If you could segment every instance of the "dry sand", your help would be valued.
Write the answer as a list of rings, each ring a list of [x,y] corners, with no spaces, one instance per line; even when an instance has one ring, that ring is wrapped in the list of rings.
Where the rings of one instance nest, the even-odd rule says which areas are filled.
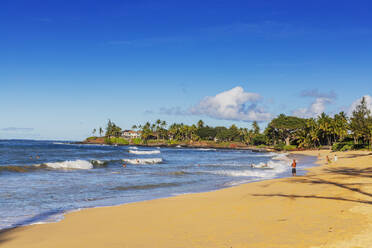
[[[368,152],[348,152],[346,153],[337,153],[339,159],[337,163],[311,168],[306,176],[277,179],[248,184],[212,192],[185,195],[112,207],[89,209],[67,214],[64,220],[58,223],[28,226],[0,232],[0,247],[8,248],[33,247],[38,248],[77,247],[81,248],[110,247],[167,247],[171,248],[182,247],[228,247],[268,247],[272,248],[287,247],[355,247],[372,247],[372,155]],[[301,154],[317,156],[320,151],[306,151]],[[320,161],[321,165],[329,151],[321,151]],[[333,158],[334,152],[329,156]]]

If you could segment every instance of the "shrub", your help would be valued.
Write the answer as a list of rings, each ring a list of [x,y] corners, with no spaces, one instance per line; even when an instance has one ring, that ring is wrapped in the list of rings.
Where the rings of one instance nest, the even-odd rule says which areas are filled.
[[[341,149],[344,145],[342,142],[337,142],[333,144],[332,147],[332,151],[340,151]]]
[[[354,142],[352,141],[347,141],[345,142],[340,142],[334,143],[332,147],[332,151],[344,151],[351,150],[362,149],[366,146],[362,144],[354,144]]]
[[[263,144],[259,145],[258,144],[257,148],[266,148],[267,146]]]
[[[280,143],[275,145],[274,144],[274,149],[277,150],[283,150],[285,145],[285,143]]]
[[[344,151],[352,150],[353,148],[353,146],[351,145],[345,144],[347,145],[345,145],[339,150],[343,152]]]
[[[366,147],[368,150],[368,145],[364,144],[353,144],[352,147],[353,150],[365,149]]]
[[[107,137],[104,138],[104,143],[107,144],[112,144],[111,141],[111,139]]]
[[[133,138],[132,140],[131,138],[131,143],[138,145],[143,144],[143,140],[139,138]]]
[[[292,151],[297,149],[297,146],[293,145],[284,145],[283,148],[283,150],[288,151]]]
[[[170,145],[179,145],[177,144],[181,143],[176,140],[169,140],[166,142]]]
[[[253,141],[252,139],[254,145],[262,145],[266,143],[266,136],[263,134],[258,134],[260,135],[256,135],[253,139]]]
[[[128,140],[125,139],[121,137],[109,137],[111,138],[106,137],[105,139],[105,143],[108,144],[114,144],[127,145],[129,144]]]
[[[91,137],[86,138],[87,141],[94,140],[98,139],[96,138],[98,137],[93,136]]]

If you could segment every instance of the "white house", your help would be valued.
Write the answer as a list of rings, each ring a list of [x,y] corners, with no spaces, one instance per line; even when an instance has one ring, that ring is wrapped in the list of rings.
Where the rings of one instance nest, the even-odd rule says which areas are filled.
[[[124,130],[122,133],[122,137],[126,138],[124,139],[128,139],[131,140],[129,139],[140,138],[141,136],[141,132],[137,132],[132,130]]]

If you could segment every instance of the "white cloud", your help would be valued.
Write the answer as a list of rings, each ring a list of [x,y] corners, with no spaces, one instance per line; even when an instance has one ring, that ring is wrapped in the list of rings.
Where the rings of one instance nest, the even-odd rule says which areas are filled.
[[[321,97],[319,97],[315,99],[308,108],[300,108],[296,110],[293,111],[293,114],[296,116],[304,118],[316,117],[320,115],[321,113],[325,112],[326,106],[327,105],[333,102],[331,98]]]
[[[313,101],[308,107],[304,108],[300,108],[293,111],[292,112],[293,115],[304,118],[309,118],[313,117],[314,118],[325,112],[327,105],[331,104],[337,97],[336,92],[335,94],[332,90],[328,93],[323,93],[321,92],[317,89],[313,89],[309,90],[303,90],[300,94],[301,97],[307,97],[315,99]]]
[[[245,92],[242,87],[238,86],[230,90],[220,93],[215,96],[211,97],[206,97],[195,106],[190,109],[190,114],[201,115],[205,115],[213,118],[220,119],[230,120],[251,121],[262,121],[267,120],[271,118],[271,114],[267,112],[261,107],[257,106],[257,102],[262,98],[259,94],[249,92]]]
[[[350,116],[352,113],[355,109],[357,105],[359,105],[363,97],[362,97],[358,99],[353,102],[349,108],[348,113]],[[366,101],[367,107],[371,112],[372,110],[372,96],[368,95],[365,95],[364,97]]]

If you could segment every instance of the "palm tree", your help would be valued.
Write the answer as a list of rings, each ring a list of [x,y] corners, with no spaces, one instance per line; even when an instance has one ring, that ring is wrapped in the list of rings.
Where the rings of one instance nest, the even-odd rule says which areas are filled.
[[[331,145],[332,127],[332,118],[331,118],[326,114],[323,112],[318,118],[319,129],[321,132],[322,138],[327,141],[327,145]]]
[[[198,130],[199,129],[201,128],[204,127],[204,122],[201,120],[200,119],[197,123]]]
[[[348,120],[347,116],[346,116],[345,112],[340,112],[340,113],[335,115],[334,117],[334,121],[335,133],[337,137],[337,140],[341,140],[342,141],[347,135],[349,127]]]
[[[252,126],[254,134],[259,134],[260,132],[260,128],[257,122],[258,121],[254,121],[252,124]]]
[[[99,133],[101,137],[104,131],[102,127],[99,127]]]
[[[96,131],[95,127],[92,132],[93,136],[95,135]]]

